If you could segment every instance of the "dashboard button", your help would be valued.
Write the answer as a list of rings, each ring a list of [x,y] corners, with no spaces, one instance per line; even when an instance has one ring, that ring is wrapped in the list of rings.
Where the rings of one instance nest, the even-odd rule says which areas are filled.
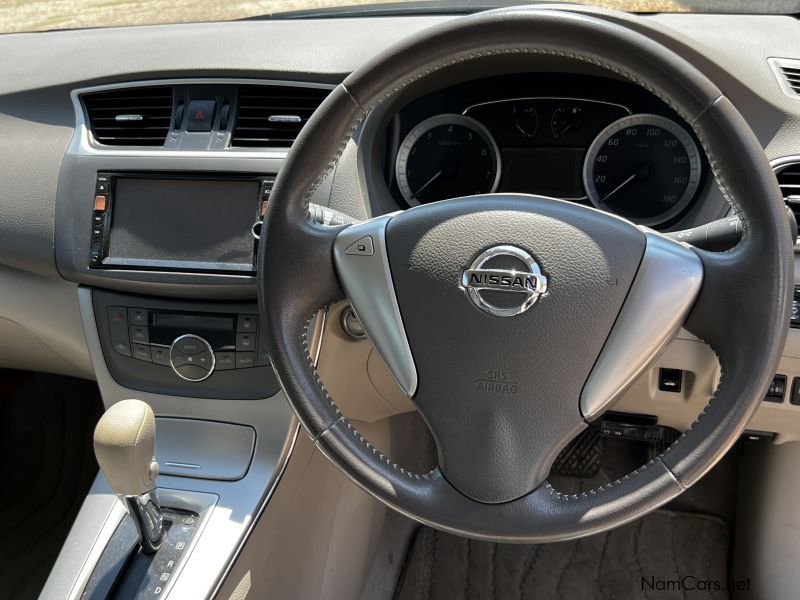
[[[112,340],[112,346],[117,353],[127,356],[131,356],[131,350],[129,342],[127,340],[117,339]]]
[[[149,343],[149,333],[147,327],[133,326],[130,329],[130,338],[132,342],[136,343],[145,344]]]
[[[185,379],[196,382],[204,380],[211,375],[209,371],[200,367],[192,365],[183,365],[183,366],[175,368],[176,372]]]
[[[207,369],[211,368],[213,361],[213,357],[211,351],[207,349],[195,354],[189,355],[174,348],[170,355],[173,366],[177,367],[187,364],[199,366]]]
[[[215,106],[216,102],[212,100],[194,100],[189,103],[187,131],[194,132],[206,132],[211,131],[213,122]]]
[[[255,352],[236,352],[236,369],[255,367]]]
[[[237,332],[243,333],[254,332],[257,330],[257,315],[239,315],[237,323]]]
[[[152,362],[156,363],[161,365],[170,366],[170,357],[169,348],[161,346],[151,346],[151,350]]]
[[[800,405],[800,377],[795,377],[792,384],[791,395],[789,399],[791,404],[796,405]]]
[[[208,349],[207,343],[197,336],[187,335],[179,338],[174,342],[173,347],[176,350],[184,354],[191,355],[196,354]]]
[[[130,344],[128,324],[127,309],[123,307],[118,307],[112,306],[108,308],[108,315],[110,335],[112,348],[118,353],[127,356],[132,356]]]
[[[254,351],[256,346],[255,341],[255,335],[248,333],[237,333],[235,347],[236,351]]]
[[[785,393],[787,380],[785,375],[777,374],[771,382],[764,400],[769,402],[782,403]]]
[[[147,326],[148,322],[148,313],[146,309],[138,308],[129,308],[129,323],[132,325],[136,325]]]
[[[218,370],[228,370],[236,368],[236,354],[233,352],[216,352],[215,355],[215,368]]]
[[[133,358],[149,362],[152,362],[151,352],[149,346],[143,344],[133,343],[132,346],[133,354]]]
[[[172,345],[169,352],[170,363],[175,373],[184,379],[195,382],[204,380],[213,373],[215,366],[215,358],[211,347],[207,341],[200,337],[192,334],[187,334],[177,338]],[[188,349],[192,352],[182,351]]]

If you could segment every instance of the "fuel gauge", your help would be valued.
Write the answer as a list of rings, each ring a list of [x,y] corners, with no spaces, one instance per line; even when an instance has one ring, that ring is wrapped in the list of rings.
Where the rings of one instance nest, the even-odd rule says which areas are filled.
[[[534,104],[529,102],[520,102],[513,105],[511,110],[512,124],[512,128],[516,133],[528,138],[534,138],[538,127],[538,115]]]
[[[583,119],[582,108],[576,105],[558,106],[554,111],[551,118],[551,129],[552,133],[555,138],[562,138],[570,133],[580,129],[583,124]]]

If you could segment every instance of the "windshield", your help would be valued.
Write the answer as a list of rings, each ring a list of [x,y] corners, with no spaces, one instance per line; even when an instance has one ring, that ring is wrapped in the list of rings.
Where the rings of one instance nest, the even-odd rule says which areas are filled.
[[[271,17],[277,14],[283,18],[309,15],[291,15],[293,11],[320,11],[319,16],[325,16],[325,9],[338,8],[331,16],[378,14],[472,12],[482,9],[521,3],[513,0],[443,0],[379,3],[373,0],[113,0],[0,0],[0,33],[43,31],[61,29],[199,22]],[[584,0],[578,3],[634,12],[701,12],[794,14],[800,12],[800,0]]]

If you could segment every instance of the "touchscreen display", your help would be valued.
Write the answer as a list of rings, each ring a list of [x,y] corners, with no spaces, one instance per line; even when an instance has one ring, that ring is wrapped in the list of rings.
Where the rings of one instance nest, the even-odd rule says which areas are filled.
[[[251,228],[258,214],[258,182],[254,180],[190,180],[116,177],[107,264],[177,268],[252,270],[254,245]]]

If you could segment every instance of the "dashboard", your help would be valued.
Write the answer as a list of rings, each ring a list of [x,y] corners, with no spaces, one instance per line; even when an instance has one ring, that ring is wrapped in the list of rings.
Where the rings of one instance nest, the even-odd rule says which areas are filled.
[[[647,226],[664,229],[678,221],[701,195],[707,171],[707,159],[693,133],[672,109],[644,89],[608,78],[562,73],[529,73],[482,79],[443,89],[407,104],[393,119],[387,137],[387,183],[399,205],[408,207],[453,197],[491,193],[524,193],[554,197],[593,206]]]
[[[72,31],[0,36],[0,200],[0,365],[96,378],[100,372],[133,394],[144,388],[176,398],[220,399],[219,385],[245,390],[230,402],[252,402],[270,369],[258,326],[248,343],[239,330],[243,319],[256,314],[257,225],[295,135],[327,93],[369,57],[424,28],[458,17],[425,15],[223,23]],[[678,114],[651,93],[596,68],[570,69],[556,60],[544,69],[472,73],[467,83],[444,81],[412,98],[404,95],[373,108],[312,200],[321,221],[332,223],[339,211],[358,221],[444,198],[479,192],[541,194],[593,206],[665,232],[696,227],[733,214],[712,176],[702,146]],[[800,26],[794,17],[733,15],[629,16],[629,25],[664,43],[707,74],[740,109],[777,170],[800,178],[800,97],[790,94],[769,59],[800,60]],[[686,374],[680,394],[659,390],[657,369],[623,409],[655,414],[676,428],[688,426],[715,389],[715,356],[696,340],[682,339],[661,362]],[[336,359],[354,352],[360,357],[347,367],[322,352],[321,363],[331,378],[347,372],[346,383],[365,392],[345,394],[342,403],[368,421],[384,409],[368,402],[377,380],[388,406],[408,408],[366,343],[327,332],[324,340],[341,343]],[[786,378],[781,402],[766,402],[752,427],[800,440],[800,405],[789,402],[795,376],[800,378],[800,330],[792,329],[778,374]],[[170,335],[201,336],[214,359],[214,373],[182,378],[170,369]],[[180,316],[181,330],[164,325],[163,315]],[[135,141],[137,124],[154,128]],[[146,315],[146,323],[133,322],[134,315]]]

